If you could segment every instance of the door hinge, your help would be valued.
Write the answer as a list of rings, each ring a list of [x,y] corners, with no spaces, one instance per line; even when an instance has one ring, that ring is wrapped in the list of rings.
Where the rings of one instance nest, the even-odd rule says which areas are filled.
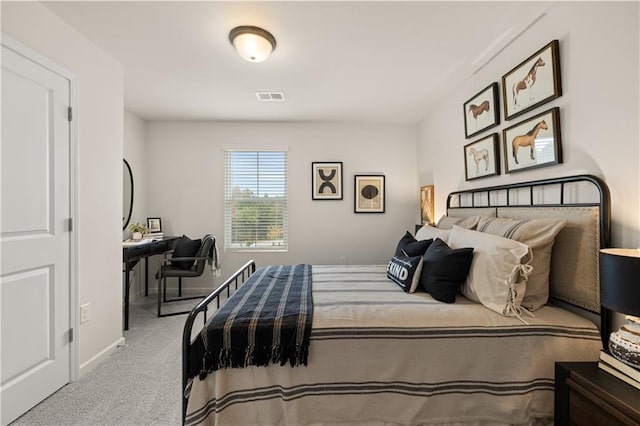
[[[75,329],[71,328],[69,330],[69,341],[70,343],[74,341],[74,330]]]
[[[72,232],[73,230],[73,218],[67,218],[66,221],[66,231],[68,232]]]
[[[73,116],[72,112],[72,108],[70,105],[68,108],[68,121],[71,122],[72,120],[72,116]]]

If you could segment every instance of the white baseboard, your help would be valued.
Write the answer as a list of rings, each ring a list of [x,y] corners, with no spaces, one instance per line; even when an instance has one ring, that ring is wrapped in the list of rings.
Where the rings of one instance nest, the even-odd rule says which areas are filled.
[[[110,356],[116,350],[119,345],[124,345],[125,341],[125,337],[122,337],[110,345],[102,351],[80,366],[80,377],[84,376],[96,367]]]

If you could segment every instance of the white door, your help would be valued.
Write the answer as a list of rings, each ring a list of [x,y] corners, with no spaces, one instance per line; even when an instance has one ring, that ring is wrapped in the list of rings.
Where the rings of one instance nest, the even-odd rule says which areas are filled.
[[[1,269],[0,273],[1,337],[1,369],[0,408],[2,425],[9,423],[70,381],[70,237],[66,219],[70,217],[70,126],[68,115],[70,100],[70,80],[2,45],[1,102],[1,217],[0,221]]]

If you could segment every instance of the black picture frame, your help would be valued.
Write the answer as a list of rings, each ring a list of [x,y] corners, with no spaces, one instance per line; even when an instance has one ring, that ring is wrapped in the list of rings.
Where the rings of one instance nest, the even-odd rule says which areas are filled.
[[[343,200],[343,162],[312,162],[312,200]]]
[[[505,173],[509,173],[554,165],[562,163],[562,151],[560,121],[560,111],[558,107],[554,107],[503,130],[503,149]]]
[[[162,233],[161,218],[159,217],[151,217],[147,218],[147,232],[150,234],[155,234]]]
[[[499,94],[498,83],[494,82],[479,92],[463,104],[465,135],[467,139],[498,125],[500,121]]]
[[[465,176],[466,181],[492,176],[496,176],[500,174],[500,160],[499,140],[498,133],[494,133],[490,135],[470,143],[464,146]]]
[[[503,106],[505,120],[510,120],[562,95],[560,60],[558,40],[553,40],[511,70],[502,77]]]
[[[386,197],[385,188],[385,176],[378,174],[369,174],[365,175],[354,175],[354,213],[385,213],[385,201]]]

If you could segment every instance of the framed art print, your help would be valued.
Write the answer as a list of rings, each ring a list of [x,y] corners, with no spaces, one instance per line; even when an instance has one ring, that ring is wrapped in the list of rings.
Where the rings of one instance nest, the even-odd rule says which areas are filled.
[[[160,217],[155,217],[151,218],[147,218],[147,227],[148,233],[160,233],[162,232],[161,219]]]
[[[434,213],[434,185],[428,185],[426,186],[422,186],[420,190],[420,198],[421,224],[434,226],[435,222]]]
[[[562,163],[561,134],[560,127],[559,108],[555,107],[503,130],[503,146],[505,173],[508,173]]]
[[[465,137],[469,138],[482,132],[499,124],[498,83],[493,83],[463,104],[464,114]]]
[[[354,175],[354,213],[385,213],[385,175]]]
[[[499,162],[498,133],[493,134],[464,146],[465,176],[466,181],[489,176],[494,176],[499,174]]]
[[[312,200],[343,200],[343,195],[342,162],[312,162]]]
[[[562,95],[559,50],[559,40],[553,40],[502,77],[502,83],[504,114],[505,120],[509,120],[535,108]]]

